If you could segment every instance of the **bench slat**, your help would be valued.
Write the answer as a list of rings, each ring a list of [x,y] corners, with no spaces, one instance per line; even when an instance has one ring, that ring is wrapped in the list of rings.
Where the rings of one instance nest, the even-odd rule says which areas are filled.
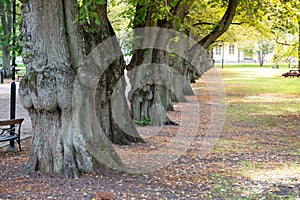
[[[7,141],[18,138],[18,135],[14,134],[14,135],[0,136],[0,141],[2,142]]]
[[[22,118],[20,119],[16,119],[6,120],[0,121],[0,126],[4,126],[17,124],[21,124],[22,123],[24,119]]]

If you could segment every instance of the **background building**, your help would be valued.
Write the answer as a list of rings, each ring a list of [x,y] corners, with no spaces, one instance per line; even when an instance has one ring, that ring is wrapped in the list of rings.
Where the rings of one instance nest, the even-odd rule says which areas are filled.
[[[222,44],[213,48],[213,57],[215,61],[215,63],[222,63],[222,59],[225,63],[259,63],[258,57],[258,53],[244,53],[238,45],[236,44],[222,43]],[[264,61],[265,63],[269,62],[270,64],[272,61],[272,54],[265,54]]]

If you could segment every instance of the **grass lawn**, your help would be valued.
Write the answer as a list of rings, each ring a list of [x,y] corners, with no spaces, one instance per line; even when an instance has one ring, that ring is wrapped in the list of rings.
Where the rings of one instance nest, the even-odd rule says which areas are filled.
[[[17,64],[17,67],[16,68],[20,70],[18,73],[24,75],[26,72],[26,68],[24,64]]]
[[[255,120],[260,119],[260,120],[273,118],[274,120],[279,117],[295,115],[300,115],[300,78],[284,78],[280,75],[286,71],[286,69],[258,68],[229,68],[222,70],[223,75],[223,79],[225,86],[229,104],[228,115],[227,114],[229,120],[236,120],[237,122],[246,121],[255,123]],[[265,127],[265,123],[259,123],[260,126]],[[282,126],[280,125],[287,126],[279,122],[278,121],[277,125]]]
[[[211,153],[216,156],[223,156],[223,159],[230,159],[224,166],[224,174],[216,173],[210,176],[217,183],[211,195],[218,198],[223,199],[300,199],[300,90],[300,78],[285,78],[280,75],[290,69],[286,68],[274,69],[270,67],[261,67],[250,65],[235,65],[233,66],[227,66],[219,70],[222,74],[227,97],[227,104],[226,123],[224,129],[224,134]]]

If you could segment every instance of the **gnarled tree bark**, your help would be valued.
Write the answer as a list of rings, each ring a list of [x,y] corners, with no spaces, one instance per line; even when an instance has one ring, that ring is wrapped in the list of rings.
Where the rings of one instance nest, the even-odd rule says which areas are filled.
[[[91,19],[89,24],[81,25],[74,22],[79,13],[76,0],[22,0],[23,21],[21,27],[23,50],[23,60],[27,70],[26,74],[21,82],[19,91],[23,105],[29,112],[33,126],[33,133],[30,157],[24,172],[29,173],[35,170],[52,173],[62,173],[69,177],[75,177],[83,173],[104,173],[110,166],[121,170],[123,165],[121,160],[113,149],[112,142],[119,144],[142,141],[130,120],[128,112],[121,102],[126,103],[122,85],[117,85],[123,74],[125,63],[122,58],[115,59],[106,66],[105,60],[108,55],[100,53],[98,61],[104,61],[99,63],[94,63],[87,59],[92,57],[91,53],[98,44],[103,42],[108,38],[110,46],[106,46],[107,52],[118,54],[120,49],[116,39],[109,40],[114,34],[106,15],[106,5],[98,5],[96,12],[101,22],[100,26]],[[113,94],[114,86],[117,86],[118,93],[116,98]],[[91,82],[92,77],[96,77],[96,82]],[[103,73],[97,73],[101,69]],[[101,50],[105,52],[106,48]]]
[[[188,49],[183,49],[186,53],[183,58],[176,54],[173,59],[169,59],[172,52],[168,50],[168,45],[172,38],[165,38],[162,34],[158,34],[158,37],[151,42],[161,44],[152,46],[160,46],[162,49],[139,49],[134,52],[132,62],[129,64],[128,69],[132,69],[141,65],[149,65],[154,63],[159,64],[163,64],[173,69],[181,75],[167,78],[165,78],[173,83],[173,95],[166,86],[167,85],[162,86],[156,83],[147,84],[147,79],[149,76],[149,71],[142,68],[136,70],[140,71],[129,73],[132,91],[130,93],[131,97],[132,117],[136,120],[141,120],[142,115],[143,117],[150,118],[152,125],[173,124],[166,116],[165,110],[172,110],[172,101],[184,101],[184,95],[193,95],[193,92],[189,84],[202,76],[207,70],[213,67],[214,63],[211,52],[207,50],[210,45],[226,31],[234,18],[236,9],[238,5],[238,0],[229,0],[227,10],[217,26],[213,29],[211,33],[205,37],[193,46]],[[177,25],[178,19],[182,22],[188,13],[189,8],[194,1],[177,1],[174,7],[174,1],[165,1],[166,6],[171,6],[170,14],[175,17],[176,21],[171,17],[158,20],[153,20],[151,13],[151,6],[148,7],[148,12],[151,14],[143,15],[147,17],[144,21],[144,26],[150,21],[152,27],[165,28],[172,30],[179,30]],[[140,33],[137,33],[136,38],[139,39],[140,43],[146,42],[147,38],[141,42],[141,38],[146,34],[144,32]],[[159,74],[165,74],[164,70],[161,70]],[[138,89],[137,85],[144,85]],[[160,78],[165,79],[160,76],[155,78]],[[153,107],[151,115],[150,109]],[[137,10],[141,7],[139,4]],[[155,4],[151,4],[149,5],[156,6]],[[138,27],[142,27],[140,23]],[[195,61],[192,65],[191,61]],[[168,76],[166,72],[165,77]],[[176,93],[174,96],[174,90]]]
[[[175,18],[170,20],[165,19],[157,20],[153,19],[153,14],[150,13],[154,9],[150,6],[148,8],[148,12],[144,20],[144,24],[138,24],[137,27],[150,25],[152,27],[157,27],[158,34],[146,33],[142,31],[136,32],[136,37],[140,44],[146,46],[152,46],[148,43],[153,43],[153,48],[149,47],[148,49],[141,47],[134,51],[132,60],[127,69],[131,69],[136,68],[133,72],[129,72],[130,81],[132,90],[129,94],[130,94],[132,117],[136,120],[141,120],[143,117],[151,119],[151,125],[158,126],[165,124],[176,124],[167,118],[166,111],[174,110],[173,109],[172,101],[185,101],[184,95],[192,95],[193,92],[190,86],[191,81],[198,78],[208,69],[213,66],[213,60],[211,56],[206,56],[208,52],[201,51],[205,56],[198,54],[199,59],[207,58],[206,62],[202,62],[201,65],[193,66],[188,63],[187,64],[185,59],[189,57],[189,49],[181,49],[180,52],[187,52],[185,58],[175,55],[171,59],[172,51],[168,46],[176,36],[176,34],[164,35],[166,29],[178,31],[178,18],[182,22],[188,13],[188,10],[193,1],[178,1],[177,4],[172,7],[170,11]],[[154,41],[149,41],[146,34],[158,36],[152,40]],[[170,5],[173,1],[166,1],[166,4]],[[156,68],[154,64],[165,67]],[[184,48],[178,44],[175,48]],[[140,65],[148,65],[145,69],[145,66],[139,68]],[[152,73],[150,69],[146,69],[152,66]],[[137,5],[137,11],[141,6]],[[155,49],[155,47],[160,47],[160,49]],[[153,82],[154,79],[159,81]],[[160,32],[159,28],[163,29]],[[148,82],[150,78],[152,81]],[[156,4],[150,4],[153,6]],[[183,45],[186,47],[189,45]]]

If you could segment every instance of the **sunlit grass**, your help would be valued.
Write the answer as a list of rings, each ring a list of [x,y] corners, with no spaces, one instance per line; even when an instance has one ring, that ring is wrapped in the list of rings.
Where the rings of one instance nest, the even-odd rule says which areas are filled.
[[[223,76],[223,80],[225,85],[228,103],[227,116],[230,121],[235,120],[238,122],[245,121],[253,122],[253,120],[265,118],[268,123],[273,116],[273,118],[280,115],[287,115],[291,114],[295,115],[300,114],[300,79],[296,78],[284,78],[280,75],[287,69],[257,68],[227,68],[222,70]]]
[[[248,178],[252,181],[257,182],[266,182],[270,185],[274,186],[272,193],[280,192],[279,187],[289,187],[291,188],[296,187],[299,182],[300,178],[300,168],[299,163],[295,162],[294,163],[292,162],[293,163],[284,164],[280,166],[276,166],[276,162],[273,167],[271,163],[267,166],[259,166],[251,165],[251,164],[242,171],[242,175]],[[248,195],[252,193],[258,193],[257,188],[253,187],[251,187],[246,191],[243,192],[247,195]],[[290,194],[290,197],[294,197],[297,195]],[[273,194],[273,198],[277,196]]]
[[[300,121],[300,78],[285,78],[280,75],[289,70],[288,68],[274,69],[265,67],[261,68],[252,66],[236,66],[227,66],[220,70],[223,76],[223,80],[226,91],[227,101],[226,122],[224,128],[224,135],[217,143],[212,151],[213,154],[231,157],[236,157],[239,161],[236,163],[226,163],[232,167],[225,168],[226,174],[212,174],[211,179],[215,181],[217,185],[213,188],[212,197],[223,199],[299,199],[299,190],[295,189],[299,187],[300,173],[299,157],[300,153],[300,137],[299,133]],[[282,192],[286,190],[291,192]]]
[[[260,67],[258,63],[240,63],[242,64],[236,63],[225,63],[223,66],[224,69],[233,68],[244,68],[242,69],[249,68],[260,68],[260,69],[265,68],[272,68],[273,64],[269,63],[263,63],[265,64],[261,67]],[[288,64],[282,63],[281,62],[279,70],[280,69],[286,69],[288,68]],[[223,67],[222,66],[222,64],[220,63],[215,63],[215,66],[219,68]],[[292,67],[296,65],[295,63],[290,65],[291,67],[292,65]]]
[[[267,181],[270,183],[276,183],[287,184],[294,183],[298,180],[300,180],[300,167],[298,163],[288,163],[290,164],[286,165],[274,167],[270,169],[254,167],[251,166],[243,171],[243,175],[253,180],[258,181]]]
[[[227,90],[229,89],[234,91],[238,90],[242,92],[245,91],[249,95],[253,94],[268,93],[280,93],[300,94],[300,78],[283,78],[282,75],[285,72],[289,70],[285,69],[276,69],[268,68],[270,69],[260,68],[230,68],[222,70],[224,83],[228,85]]]

